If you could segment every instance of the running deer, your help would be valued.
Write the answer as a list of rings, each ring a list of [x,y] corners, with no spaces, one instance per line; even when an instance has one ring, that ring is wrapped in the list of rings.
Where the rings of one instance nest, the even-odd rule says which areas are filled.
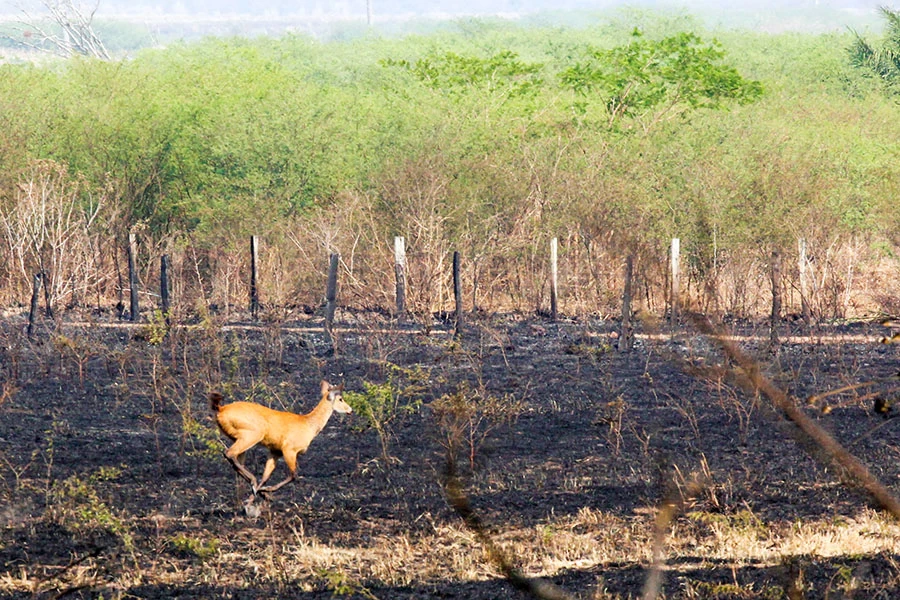
[[[249,402],[238,402],[222,405],[223,396],[215,391],[209,395],[210,404],[220,430],[234,442],[224,453],[237,472],[251,484],[254,496],[274,492],[295,479],[298,454],[304,454],[312,441],[324,427],[334,412],[351,413],[352,409],[342,398],[343,385],[333,386],[323,380],[321,384],[321,398],[317,406],[307,414],[300,415],[288,412],[274,410],[258,404]],[[245,451],[260,443],[270,450],[270,454],[259,482],[243,463]],[[289,471],[288,477],[279,483],[265,486],[274,470],[279,457],[283,457]]]

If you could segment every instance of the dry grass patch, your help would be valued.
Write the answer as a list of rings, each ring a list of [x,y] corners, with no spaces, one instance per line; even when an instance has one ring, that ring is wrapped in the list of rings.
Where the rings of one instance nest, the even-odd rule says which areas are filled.
[[[302,527],[293,529],[291,537],[274,545],[263,536],[251,536],[236,544],[222,544],[223,550],[212,563],[227,564],[259,584],[287,582],[306,590],[320,589],[324,580],[336,593],[359,592],[378,587],[425,586],[439,583],[484,581],[503,577],[486,557],[474,535],[459,524],[435,524],[430,535],[374,535],[369,544],[338,545],[305,534]],[[764,523],[748,510],[728,515],[696,511],[678,519],[668,537],[666,552],[671,572],[706,564],[764,567],[783,565],[794,557],[849,557],[891,552],[900,533],[900,525],[876,511],[864,510],[854,517],[825,520]],[[605,566],[629,564],[642,568],[650,564],[652,553],[652,519],[646,515],[623,517],[585,507],[577,513],[526,527],[495,526],[493,537],[528,577],[552,577],[568,571],[602,572]],[[206,563],[206,575],[192,574],[185,581],[228,576]]]
[[[668,540],[669,553],[673,556],[688,556],[702,559],[731,561],[736,563],[751,562],[760,565],[773,565],[782,563],[787,556],[816,556],[821,557],[858,556],[894,551],[900,531],[900,524],[888,516],[871,510],[862,510],[857,516],[787,522],[763,523],[749,509],[730,515],[701,512],[692,512],[674,526]]]

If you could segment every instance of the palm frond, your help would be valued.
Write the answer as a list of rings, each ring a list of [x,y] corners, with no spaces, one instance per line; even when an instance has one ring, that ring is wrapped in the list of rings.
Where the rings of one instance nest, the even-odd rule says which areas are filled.
[[[886,21],[885,40],[885,46],[890,46],[894,48],[900,49],[900,11],[896,11],[886,6],[882,6],[878,9]]]
[[[855,31],[851,30],[854,36],[854,40],[848,49],[850,61],[853,66],[871,71],[886,83],[889,89],[893,93],[897,90],[900,83],[900,11],[896,11],[887,7],[883,6],[878,8],[886,22],[886,35],[880,46],[874,46]]]
[[[855,31],[852,31],[855,37],[854,41],[848,50],[852,65],[858,67],[868,67],[875,52],[871,45]]]

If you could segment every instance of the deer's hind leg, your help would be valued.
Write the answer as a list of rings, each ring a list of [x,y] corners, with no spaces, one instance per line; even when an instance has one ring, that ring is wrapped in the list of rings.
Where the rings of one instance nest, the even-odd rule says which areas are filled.
[[[256,437],[237,438],[232,446],[225,451],[225,457],[230,461],[236,472],[247,480],[251,485],[255,493],[258,486],[256,478],[243,464],[244,457],[244,453],[258,443],[263,438],[256,439]]]

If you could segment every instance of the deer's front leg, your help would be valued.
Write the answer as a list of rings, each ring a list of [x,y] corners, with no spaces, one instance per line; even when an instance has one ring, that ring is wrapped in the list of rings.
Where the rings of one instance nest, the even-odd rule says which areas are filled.
[[[296,476],[297,460],[297,456],[295,453],[288,454],[284,454],[285,462],[290,473],[286,479],[277,484],[264,487],[262,487],[262,483],[268,478],[264,477],[263,481],[257,489],[257,493],[272,493],[294,480]],[[268,463],[267,465],[267,473],[268,471]]]
[[[272,453],[267,460],[262,476],[258,484],[254,486],[254,494],[257,494],[269,479],[274,471],[275,470],[278,457],[275,453]]]

